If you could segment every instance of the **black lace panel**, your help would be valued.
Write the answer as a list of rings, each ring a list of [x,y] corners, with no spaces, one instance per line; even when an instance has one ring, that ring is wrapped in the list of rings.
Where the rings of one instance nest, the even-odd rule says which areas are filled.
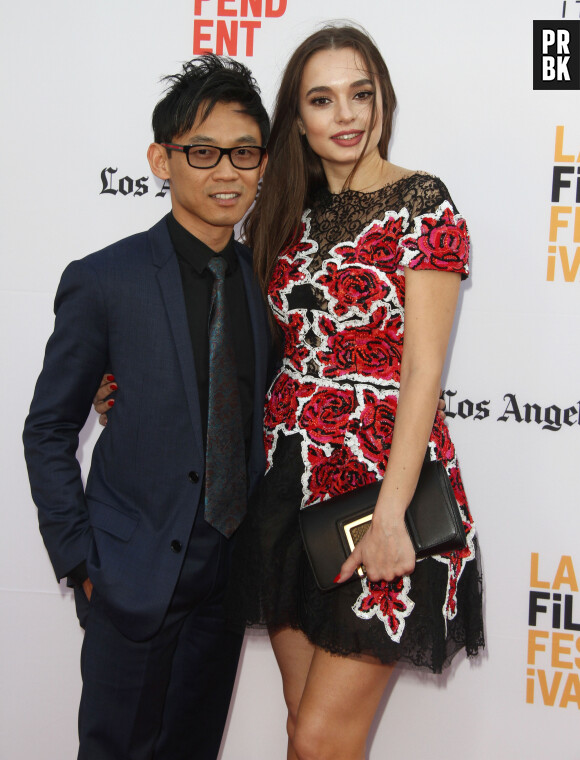
[[[415,216],[435,211],[445,201],[449,201],[456,211],[446,187],[440,179],[421,172],[416,172],[376,191],[368,193],[349,190],[333,195],[328,190],[321,191],[313,206],[311,216],[311,237],[319,243],[318,256],[315,256],[309,269],[313,272],[320,268],[320,261],[336,243],[354,240],[370,222],[384,218],[387,211],[399,212],[403,209],[407,210],[410,222]]]

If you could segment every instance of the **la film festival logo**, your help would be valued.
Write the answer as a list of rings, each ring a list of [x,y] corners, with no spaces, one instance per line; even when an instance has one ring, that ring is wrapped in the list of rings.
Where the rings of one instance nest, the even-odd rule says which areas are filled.
[[[551,707],[580,709],[580,596],[575,564],[572,555],[563,555],[556,561],[551,562],[544,556],[534,552],[531,556],[528,620],[528,650],[526,680],[526,702]]]
[[[207,53],[230,56],[244,55],[248,57],[253,57],[255,38],[261,28],[263,19],[279,19],[286,13],[287,0],[194,0],[193,47],[193,55],[201,55]]]
[[[577,280],[580,264],[580,144],[574,144],[570,139],[564,125],[557,125],[555,132],[554,163],[553,169],[549,229],[549,236],[546,280],[571,283]]]

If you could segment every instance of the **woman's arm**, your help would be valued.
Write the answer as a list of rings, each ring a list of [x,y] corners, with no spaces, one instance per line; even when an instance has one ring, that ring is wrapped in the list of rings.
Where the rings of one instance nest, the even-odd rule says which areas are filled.
[[[388,465],[370,529],[343,565],[337,582],[348,579],[360,564],[364,564],[369,580],[392,580],[396,577],[411,573],[415,565],[415,555],[404,524],[404,515],[414,493],[436,413],[442,372],[455,312],[461,278],[459,274],[429,270],[419,271],[406,268],[405,327],[399,398]]]

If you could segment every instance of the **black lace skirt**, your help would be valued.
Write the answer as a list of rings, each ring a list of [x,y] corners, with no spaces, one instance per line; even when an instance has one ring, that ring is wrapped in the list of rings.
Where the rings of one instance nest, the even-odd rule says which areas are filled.
[[[230,586],[227,597],[227,613],[233,627],[239,630],[245,626],[266,626],[272,631],[287,627],[302,630],[313,644],[338,655],[364,654],[373,656],[384,663],[403,661],[436,673],[448,665],[455,654],[463,648],[473,657],[484,644],[482,609],[482,583],[478,556],[465,564],[457,585],[455,615],[447,620],[443,613],[448,593],[448,566],[431,558],[418,562],[410,579],[411,587],[408,593],[411,611],[399,620],[398,633],[388,632],[383,617],[375,614],[364,617],[352,610],[361,596],[361,582],[357,579],[324,593],[318,589],[304,550],[299,529],[298,517],[302,494],[301,486],[302,464],[299,435],[278,441],[274,463],[251,502],[248,514],[236,536]]]

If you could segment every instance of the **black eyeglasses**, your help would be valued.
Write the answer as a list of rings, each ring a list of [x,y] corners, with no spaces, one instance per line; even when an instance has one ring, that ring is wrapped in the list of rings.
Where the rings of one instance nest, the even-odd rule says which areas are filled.
[[[242,170],[250,170],[259,167],[266,152],[266,148],[259,146],[249,146],[245,145],[228,148],[223,148],[211,145],[182,145],[170,143],[160,143],[164,147],[171,150],[177,150],[185,153],[188,163],[192,168],[207,169],[217,166],[224,155],[228,156],[231,163],[235,168]]]

